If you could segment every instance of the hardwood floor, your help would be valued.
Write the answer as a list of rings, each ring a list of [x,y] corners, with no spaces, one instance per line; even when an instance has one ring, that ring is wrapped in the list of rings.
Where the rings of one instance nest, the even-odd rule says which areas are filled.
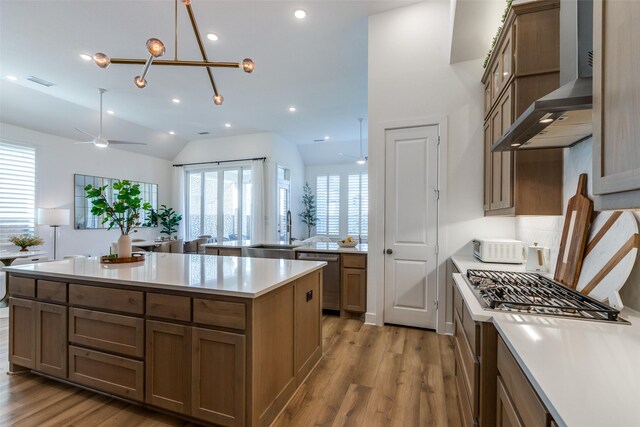
[[[324,357],[273,424],[274,427],[295,426],[445,426],[456,427],[460,425],[453,365],[453,345],[451,337],[438,335],[430,331],[392,326],[378,327],[366,325],[356,320],[325,316],[323,323]],[[185,421],[27,373],[12,376],[0,374],[0,426],[193,426]],[[0,372],[8,371],[8,319],[0,317]]]

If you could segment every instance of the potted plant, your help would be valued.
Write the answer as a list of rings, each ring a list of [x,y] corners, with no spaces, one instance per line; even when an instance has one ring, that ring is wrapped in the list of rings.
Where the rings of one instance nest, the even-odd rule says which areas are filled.
[[[165,205],[161,205],[160,209],[155,213],[157,221],[162,228],[161,234],[166,234],[169,238],[178,231],[179,222],[182,220],[182,216],[173,210],[173,208],[168,207]]]
[[[20,251],[23,252],[28,251],[30,246],[39,246],[44,244],[44,242],[41,238],[34,236],[24,234],[26,235],[13,235],[9,237],[9,241],[15,245],[21,248]]]
[[[308,231],[308,237],[311,237],[311,232],[312,228],[316,225],[317,221],[317,215],[315,197],[312,192],[311,188],[307,181],[303,189],[304,192],[302,200],[303,206],[303,211],[298,214],[304,224],[307,225]]]
[[[88,185],[85,187],[86,197],[91,199],[92,206],[91,213],[97,216],[103,216],[102,224],[109,223],[108,230],[117,226],[120,230],[121,234],[118,240],[118,257],[123,258],[131,257],[131,237],[129,233],[133,232],[135,228],[141,225],[140,218],[140,210],[146,211],[151,209],[151,204],[143,201],[140,197],[140,185],[127,180],[118,180],[112,184],[112,189],[117,192],[113,196],[113,202],[110,203],[107,190],[108,186],[95,187]]]

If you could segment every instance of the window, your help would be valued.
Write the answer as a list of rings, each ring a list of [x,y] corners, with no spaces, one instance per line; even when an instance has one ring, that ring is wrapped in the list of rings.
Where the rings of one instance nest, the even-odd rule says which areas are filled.
[[[347,221],[348,227],[347,234],[354,237],[358,236],[365,239],[368,234],[368,174],[354,174],[348,176],[348,204]]]
[[[290,209],[290,193],[291,189],[290,170],[278,165],[277,168],[277,180],[278,202],[277,206],[278,210],[278,241],[287,241],[287,232],[286,221],[287,213]]]
[[[33,235],[35,231],[35,148],[0,141],[0,243],[6,243],[11,235],[29,234]]]
[[[251,239],[251,217],[252,201],[251,168],[247,167],[219,168],[187,172],[186,182],[187,188],[186,199],[186,238],[191,240],[203,235],[210,235],[217,241]]]
[[[316,180],[317,212],[317,217],[316,234],[336,237],[340,235],[340,175],[319,175]]]

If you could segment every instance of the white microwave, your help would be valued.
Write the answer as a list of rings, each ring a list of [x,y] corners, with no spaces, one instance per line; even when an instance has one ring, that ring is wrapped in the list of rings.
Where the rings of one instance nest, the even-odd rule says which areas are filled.
[[[524,245],[522,241],[507,239],[473,239],[473,251],[475,257],[484,262],[521,264],[524,260]]]

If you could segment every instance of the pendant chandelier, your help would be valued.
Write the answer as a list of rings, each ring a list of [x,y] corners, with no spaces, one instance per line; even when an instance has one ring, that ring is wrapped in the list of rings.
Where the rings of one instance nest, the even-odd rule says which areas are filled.
[[[210,62],[207,57],[200,35],[193,10],[191,6],[191,0],[179,0],[185,5],[202,58],[202,61],[186,61],[178,59],[177,21],[178,13],[178,0],[175,0],[174,45],[175,55],[173,60],[159,60],[165,53],[165,46],[163,42],[156,38],[147,39],[146,46],[150,56],[146,59],[140,59],[109,58],[105,53],[96,53],[94,56],[94,61],[97,66],[101,68],[106,68],[111,64],[144,65],[142,73],[134,77],[134,84],[141,89],[147,86],[146,76],[152,63],[156,65],[172,66],[205,67],[214,93],[213,98],[214,104],[221,105],[224,100],[223,96],[219,94],[213,75],[211,68],[241,68],[248,73],[252,73],[255,68],[255,64],[251,59],[246,58],[241,62]]]

